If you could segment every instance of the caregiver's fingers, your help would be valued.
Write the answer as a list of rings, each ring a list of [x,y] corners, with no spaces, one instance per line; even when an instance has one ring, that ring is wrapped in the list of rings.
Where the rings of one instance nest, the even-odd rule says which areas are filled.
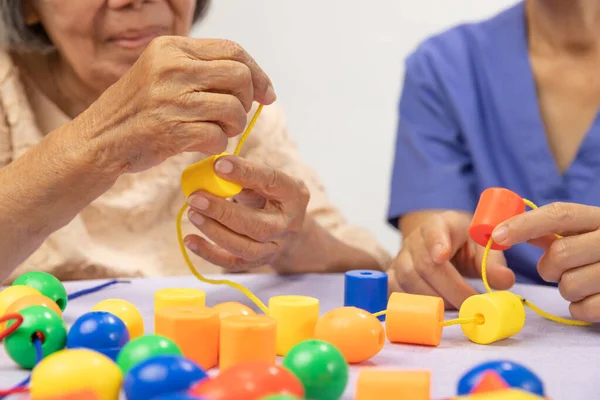
[[[415,233],[416,234],[420,231],[424,248],[431,258],[433,262],[440,264],[451,259],[460,248],[464,246],[468,239],[468,233],[469,219],[465,214],[453,211],[449,211],[438,214],[432,216],[425,221]]]
[[[581,301],[587,297],[600,293],[600,263],[595,263],[593,264],[584,266],[577,268],[571,269],[563,274],[562,275],[558,283],[559,292],[564,299],[570,302],[577,302]]]
[[[543,279],[548,282],[558,282],[566,271],[579,267],[600,262],[600,246],[597,245],[600,241],[600,231],[594,231],[592,232],[570,236],[554,240],[546,250],[538,262],[538,272]]]
[[[489,285],[493,288],[499,290],[509,290],[515,283],[516,277],[513,271],[508,267],[506,259],[502,251],[491,250],[488,254],[486,265],[486,275]],[[485,248],[478,246],[475,253],[474,274],[463,274],[473,278],[482,278],[483,257],[485,252]]]
[[[556,202],[515,216],[500,224],[495,228],[492,234],[492,238],[496,243],[508,246],[553,234],[567,235],[577,233],[589,232],[600,227],[600,208],[580,204]]]
[[[573,318],[577,320],[588,322],[600,322],[600,294],[594,294],[580,301],[571,303],[569,306],[569,310]]]

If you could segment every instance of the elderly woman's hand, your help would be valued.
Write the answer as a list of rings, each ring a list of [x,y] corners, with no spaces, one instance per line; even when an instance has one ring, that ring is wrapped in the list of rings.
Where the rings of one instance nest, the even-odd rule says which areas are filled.
[[[247,122],[247,114],[254,100],[267,105],[276,99],[270,80],[252,58],[238,45],[230,41],[197,39],[176,36],[170,37],[163,36],[155,39],[128,72],[102,95],[97,101],[76,119],[79,129],[88,133],[87,138],[96,151],[98,159],[115,168],[119,173],[140,171],[156,165],[170,157],[183,152],[202,152],[206,154],[218,154],[226,149],[227,139],[242,132]]]
[[[570,312],[574,319],[600,323],[600,208],[572,203],[553,203],[516,216],[499,225],[494,231],[492,237],[495,242],[504,245],[513,245],[524,241],[542,248],[544,252],[538,263],[538,271],[541,277],[548,282],[558,283],[559,292],[570,304]],[[555,234],[565,236],[558,239]]]
[[[248,160],[232,156],[221,157],[216,163],[215,170],[223,178],[241,185],[245,189],[232,202],[203,192],[197,192],[189,197],[190,208],[189,219],[214,245],[198,235],[190,235],[185,238],[186,246],[196,254],[212,263],[223,267],[231,271],[239,271],[264,265],[272,265],[277,271],[285,272],[291,268],[285,260],[290,259],[289,254],[294,251],[302,237],[305,221],[306,208],[309,200],[309,193],[304,183],[270,167],[256,164]]]

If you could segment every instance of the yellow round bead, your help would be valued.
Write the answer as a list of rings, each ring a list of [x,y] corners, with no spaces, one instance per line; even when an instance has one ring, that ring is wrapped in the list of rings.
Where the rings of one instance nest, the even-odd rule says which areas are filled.
[[[293,347],[300,342],[314,337],[315,327],[319,318],[319,301],[315,298],[304,296],[285,295],[287,296],[276,296],[269,299],[269,316],[277,320],[276,348],[277,354],[284,357],[289,351]]]
[[[144,334],[144,320],[139,310],[134,305],[127,301],[120,299],[107,299],[96,304],[90,311],[102,311],[111,313],[123,321],[129,331],[130,341]]]
[[[12,303],[21,298],[32,295],[40,295],[41,293],[37,290],[31,287],[23,285],[13,285],[15,286],[10,286],[0,292],[0,316],[4,315]]]
[[[495,292],[471,296],[465,300],[460,308],[459,314],[459,318],[463,318],[482,317],[482,322],[465,324],[461,325],[462,331],[468,339],[475,343],[482,344],[488,344],[511,337],[519,332],[523,328],[525,321],[525,311],[523,303],[520,297],[508,291],[499,291]]]
[[[193,193],[200,190],[205,191],[219,197],[226,198],[232,197],[240,193],[242,189],[240,185],[226,180],[217,175],[214,169],[214,165],[218,158],[228,155],[226,152],[221,154],[212,156],[198,162],[187,167],[183,172],[181,178],[181,183],[182,191],[187,199]]]
[[[32,399],[48,397],[89,390],[93,392],[102,400],[118,400],[122,381],[122,373],[119,367],[108,357],[98,352],[87,349],[66,349],[52,354],[42,360],[32,371],[30,390]]]

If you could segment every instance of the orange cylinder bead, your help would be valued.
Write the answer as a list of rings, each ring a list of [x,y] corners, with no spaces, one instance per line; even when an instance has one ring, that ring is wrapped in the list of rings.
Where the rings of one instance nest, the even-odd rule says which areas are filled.
[[[441,324],[444,318],[444,303],[442,298],[438,297],[395,292],[390,297],[388,301],[386,320],[386,334],[389,341],[393,343],[400,343],[433,346],[438,346],[441,340],[443,328]]]
[[[226,318],[232,316],[257,315],[250,307],[237,302],[225,302],[218,304],[211,308],[216,311],[221,319]]]
[[[422,400],[431,400],[431,380],[429,371],[395,370],[388,370],[372,368],[364,368],[360,370],[357,381],[355,400],[394,400],[399,399]]]
[[[18,299],[11,304],[6,310],[6,314],[12,314],[17,313],[23,309],[32,306],[43,306],[48,308],[52,310],[62,317],[62,312],[55,301],[43,295],[39,294],[32,294]],[[0,324],[0,331],[5,328],[6,322]]]
[[[221,324],[219,349],[219,368],[222,371],[240,363],[251,361],[263,361],[275,363],[276,359],[276,329],[277,325],[274,319],[265,315],[238,315],[221,319]]]
[[[331,344],[337,348],[342,354],[348,363],[358,363],[366,361],[378,354],[382,349],[385,343],[385,335],[382,323],[370,313],[364,310],[354,307],[342,307],[330,311],[324,314],[318,321],[315,328],[315,339],[322,340]]]
[[[155,313],[155,333],[167,337],[177,344],[185,357],[196,363],[206,370],[217,366],[219,354],[220,320],[217,312],[207,307],[197,306],[183,306],[166,306],[159,309]]]
[[[526,206],[522,197],[515,193],[507,189],[501,188],[488,188],[482,192],[469,229],[469,234],[472,239],[481,246],[486,246],[495,228],[501,223],[515,216],[525,212]],[[493,243],[490,249],[497,250],[505,250],[511,247]]]

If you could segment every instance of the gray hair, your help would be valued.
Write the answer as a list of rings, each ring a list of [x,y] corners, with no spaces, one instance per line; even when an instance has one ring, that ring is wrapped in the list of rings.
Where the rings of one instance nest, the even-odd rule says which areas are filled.
[[[42,24],[28,25],[24,18],[23,11],[22,0],[0,0],[0,50],[8,50],[27,51],[44,52],[52,50],[54,47]],[[210,0],[196,0],[196,6],[194,14],[194,23],[199,21],[205,16],[210,4]]]

